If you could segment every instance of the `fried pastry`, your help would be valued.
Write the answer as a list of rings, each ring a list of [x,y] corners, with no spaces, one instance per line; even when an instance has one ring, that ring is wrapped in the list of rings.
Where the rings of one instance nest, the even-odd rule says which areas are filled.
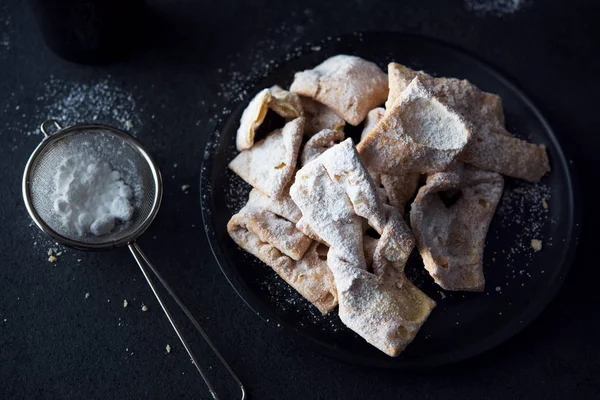
[[[268,107],[284,119],[288,120],[294,119],[303,115],[303,107],[299,97],[297,94],[287,91],[277,85],[273,85],[269,90],[271,96],[269,102]]]
[[[229,167],[232,170],[248,183],[270,197],[277,199],[283,194],[285,188],[293,178],[303,134],[304,118],[300,117],[289,122],[281,129],[276,130],[269,134],[265,139],[258,142],[251,148],[240,153],[230,162]]]
[[[289,188],[285,188],[284,195],[277,199],[272,198],[266,195],[258,189],[251,189],[246,207],[249,207],[267,210],[288,220],[295,223],[298,222],[302,215],[300,211],[289,195]]]
[[[268,110],[267,106],[271,96],[270,97],[269,89],[263,89],[251,100],[242,114],[239,127],[236,136],[236,146],[238,151],[241,151],[249,149],[253,146],[256,131],[263,122]]]
[[[483,271],[483,253],[487,232],[503,190],[503,177],[498,173],[479,170],[475,167],[460,163],[451,170],[434,174],[428,177],[426,185],[422,187],[412,205],[410,214],[411,226],[416,238],[418,247],[426,268],[437,284],[447,290],[483,291],[485,283]],[[452,205],[449,200],[456,201]]]
[[[377,107],[369,111],[365,120],[364,126],[361,135],[361,140],[365,138],[366,136],[375,126],[383,117],[385,113],[385,108],[381,107]]]
[[[386,194],[387,204],[396,207],[399,211],[401,215],[404,214],[406,204],[414,195],[419,185],[420,173],[408,172],[400,175],[392,175],[382,174],[380,178],[381,180],[381,184]]]
[[[245,222],[246,228],[259,238],[261,242],[272,244],[275,247],[283,254],[296,261],[302,258],[302,257],[310,245],[312,240],[296,229],[294,223],[282,218],[267,210],[255,209],[242,210],[238,215],[243,215]]]
[[[269,109],[271,109],[287,121],[294,119],[303,115],[303,109],[298,95],[282,89],[282,88],[276,85],[268,89],[264,89],[255,95],[242,114],[239,127],[236,136],[236,146],[238,151],[249,150],[254,144],[256,131],[263,122]]]
[[[305,96],[299,96],[302,106],[304,114],[306,120],[304,132],[305,136],[311,136],[325,129],[338,130],[343,130],[345,126],[345,121],[333,110],[325,105]]]
[[[408,200],[412,197],[417,189],[420,176],[419,172],[405,172],[395,175],[382,174],[370,171],[370,174],[373,179],[376,186],[382,186],[384,198],[386,203],[398,208],[401,215],[404,213],[405,205]],[[385,109],[381,107],[377,107],[369,112],[365,121],[364,128],[361,135],[362,140],[383,117],[385,113]],[[369,164],[365,165],[369,170]]]
[[[397,356],[413,339],[435,305],[433,301],[406,279],[403,272],[404,265],[414,245],[413,237],[395,208],[383,204],[368,173],[362,164],[351,140],[347,140],[331,148],[299,170],[290,191],[291,196],[301,210],[303,216],[299,222],[307,225],[330,245],[327,262],[335,278],[339,304],[339,316],[344,323],[370,343],[390,356]],[[365,255],[365,241],[372,241],[363,237],[362,218],[366,218],[371,226],[381,235],[372,254],[373,272],[367,271],[367,259]]]
[[[388,84],[386,74],[375,64],[355,56],[345,55],[337,55],[326,60],[314,68],[296,73],[290,91],[300,95],[310,97],[326,105],[332,109],[347,122],[356,126],[364,120],[370,110],[384,103],[388,94]]]
[[[227,227],[229,235],[241,248],[257,257],[269,266],[281,277],[304,297],[318,308],[324,315],[337,306],[337,292],[335,288],[333,275],[327,266],[326,253],[319,247],[323,245],[308,238],[295,228],[294,224],[286,219],[281,215],[268,210],[280,210],[286,213],[289,209],[288,205],[276,204],[267,205],[268,201],[265,195],[253,190],[255,197],[251,194],[248,204],[230,219]]]
[[[416,77],[395,99],[395,103],[390,105],[383,117],[358,145],[357,148],[363,160],[370,170],[384,174],[401,175],[407,172],[430,173],[445,169],[464,148],[471,136],[471,128],[462,118],[426,89],[420,77]]]
[[[344,140],[344,131],[338,130],[324,129],[313,136],[308,140],[303,149],[301,156],[301,164],[302,166],[317,157],[325,151],[340,142]]]
[[[338,55],[326,60],[314,68],[296,73],[289,91],[277,86],[258,92],[242,115],[235,143],[241,152],[228,166],[254,187],[245,206],[229,220],[227,230],[237,244],[264,262],[324,314],[339,305],[339,316],[343,323],[375,347],[391,356],[398,356],[415,337],[435,306],[435,302],[407,279],[404,267],[416,243],[426,269],[437,284],[445,290],[480,291],[484,289],[483,255],[486,236],[502,194],[504,181],[499,173],[536,182],[550,170],[545,148],[513,137],[505,128],[503,104],[499,96],[481,91],[468,81],[451,78],[436,78],[396,63],[389,63],[387,75],[374,64],[356,56]],[[286,119],[286,124],[255,143],[255,134],[269,109]],[[360,143],[355,148],[351,139],[344,140],[344,124],[357,125],[365,121]],[[417,190],[421,174],[428,174],[426,184],[418,192],[410,211],[411,231],[403,219],[405,206]],[[300,153],[304,135],[309,138]]]
[[[538,182],[550,169],[548,157],[544,145],[537,145],[503,134],[496,132],[489,132],[489,133],[476,136],[474,140],[466,147],[459,159],[482,169],[497,172],[507,176],[523,179],[532,182]]]
[[[395,104],[396,99],[415,77],[420,77],[423,83],[434,95],[460,114],[473,126],[473,138],[467,145],[464,152],[457,157],[461,160],[474,165],[482,169],[501,173],[505,175],[534,182],[539,181],[543,175],[550,171],[549,162],[544,146],[539,146],[513,137],[505,128],[502,101],[499,96],[481,91],[477,87],[466,80],[461,80],[454,78],[435,78],[423,72],[418,72],[396,63],[389,63],[388,70],[390,92],[386,105]]]

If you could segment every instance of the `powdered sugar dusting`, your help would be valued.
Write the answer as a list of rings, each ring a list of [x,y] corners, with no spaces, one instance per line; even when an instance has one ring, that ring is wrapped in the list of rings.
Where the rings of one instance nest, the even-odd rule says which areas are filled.
[[[490,14],[500,16],[508,14],[512,14],[518,11],[528,3],[528,0],[465,0],[464,4],[467,10],[479,14]]]
[[[227,187],[226,206],[228,210],[232,215],[238,212],[245,205],[248,200],[248,195],[251,189],[251,186],[241,179],[239,176],[229,169],[227,169],[225,173],[226,182],[228,182]]]
[[[552,206],[551,187],[542,183],[530,183],[518,180],[509,180],[497,211],[497,215],[501,228],[510,231],[511,235],[505,246],[491,254],[491,259],[494,264],[498,258],[506,269],[504,287],[517,283],[524,287],[528,279],[546,272],[542,269],[530,270],[530,266],[539,254],[532,246],[532,240],[541,240],[545,248],[553,246],[553,236],[546,236],[548,225],[554,222],[550,217],[550,210]],[[487,240],[499,240],[498,236],[490,239],[489,235],[498,233],[490,232]]]
[[[108,163],[84,153],[79,153],[63,159],[55,176],[55,191],[53,195],[53,210],[59,215],[64,228],[72,234],[82,236],[89,233],[99,236],[109,233],[119,221],[127,221],[131,219],[134,209],[130,202],[134,192],[121,178],[120,172],[113,170]]]
[[[102,123],[114,125],[125,129],[141,125],[141,120],[136,112],[136,103],[132,94],[113,82],[110,76],[95,83],[79,83],[67,82],[57,79],[51,79],[44,85],[45,93],[36,100],[48,102],[45,108],[47,118],[57,119],[66,125],[81,123]]]
[[[11,49],[10,37],[12,25],[11,16],[7,15],[6,6],[4,5],[0,5],[0,54]]]
[[[527,254],[530,260],[534,254],[531,248],[531,239],[542,239],[544,226],[549,222],[549,208],[551,205],[551,191],[549,186],[542,183],[531,183],[520,181],[512,181],[510,187],[506,187],[498,208],[497,215],[503,227],[514,229],[515,233],[513,246],[510,247],[509,254],[510,261],[510,254]],[[551,245],[551,238],[547,238],[547,244]],[[545,203],[548,207],[543,207]]]
[[[127,130],[134,134],[142,124],[139,112],[144,111],[138,108],[134,95],[108,75],[107,77],[91,83],[74,82],[56,78],[52,76],[41,85],[41,89],[32,100],[26,102],[20,99],[20,93],[13,92],[6,95],[7,100],[4,107],[3,112],[10,123],[3,126],[0,135],[10,135],[12,143],[11,150],[15,150],[26,141],[23,136],[39,135],[39,124],[48,119],[56,119],[64,126],[86,123],[93,123],[104,124]]]

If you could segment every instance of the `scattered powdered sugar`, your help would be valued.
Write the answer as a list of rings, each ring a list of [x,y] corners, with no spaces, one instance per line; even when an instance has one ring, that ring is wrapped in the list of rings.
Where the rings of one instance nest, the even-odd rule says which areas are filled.
[[[537,240],[543,237],[543,229],[548,222],[549,218],[549,208],[551,193],[551,187],[542,183],[531,183],[519,180],[514,180],[509,183],[505,189],[497,211],[497,216],[500,220],[502,226],[508,228],[518,226],[519,229],[515,229],[514,245],[509,250],[509,254],[528,254],[531,258],[533,254],[531,247],[531,239]],[[547,239],[551,244],[551,238]]]
[[[463,149],[469,138],[469,132],[465,123],[457,114],[451,111],[441,103],[430,96],[418,80],[414,80],[399,96],[399,102],[404,102],[402,116],[407,127],[406,132],[418,144],[434,149],[447,150]]]
[[[136,113],[136,104],[132,94],[128,92],[111,80],[111,76],[93,84],[67,82],[53,78],[45,84],[45,93],[38,100],[47,102],[46,111],[47,117],[57,119],[66,125],[81,123],[104,123],[118,126],[123,128],[130,129],[141,124],[141,120]]]
[[[295,45],[304,30],[304,24],[296,24],[292,27],[284,21],[281,25],[273,27],[267,27],[261,39],[256,40],[250,53],[238,53],[228,58],[225,65],[216,69],[221,79],[217,95],[227,102],[234,100],[241,101],[249,95],[248,90],[251,86],[269,75],[272,71],[281,66],[280,62],[286,62],[306,53],[319,52],[329,43],[340,40],[340,37],[328,37],[317,43],[307,43],[303,45]],[[307,25],[311,25],[313,11],[309,9],[304,11],[304,16],[296,16]],[[354,35],[361,38],[362,34],[357,31]],[[278,84],[285,86],[287,82],[278,82]],[[229,111],[222,114],[228,116]],[[213,103],[214,108],[218,106]],[[220,117],[215,113],[216,118]]]
[[[110,233],[118,221],[127,221],[131,219],[134,209],[130,202],[133,195],[132,189],[121,180],[121,172],[112,169],[108,163],[97,159],[96,157],[82,153],[68,157],[61,162],[55,176],[55,191],[53,195],[53,211],[59,215],[64,228],[73,234],[82,236],[90,233],[99,236]]]
[[[252,187],[244,181],[236,174],[228,168],[225,170],[225,176],[227,184],[226,189],[227,192],[226,197],[226,206],[231,215],[236,213],[248,202],[248,195],[251,191]]]
[[[7,15],[6,7],[3,4],[0,8],[0,52],[11,50],[10,39],[11,19],[9,15]]]
[[[553,238],[543,235],[552,221],[550,217],[549,208],[551,204],[551,187],[542,183],[531,183],[519,180],[507,180],[507,184],[498,208],[496,216],[500,224],[500,229],[510,232],[511,241],[500,249],[496,250],[489,255],[493,263],[500,259],[506,269],[504,286],[508,286],[510,282],[515,281],[524,287],[527,279],[533,278],[533,274],[544,274],[544,269],[534,270],[528,268],[536,257],[538,250],[531,245],[539,241],[550,248],[553,244]],[[498,240],[498,236],[489,239],[490,234],[499,234],[491,232],[488,235],[488,240]]]
[[[515,13],[528,3],[528,0],[465,0],[464,4],[467,10],[479,14],[490,14],[498,16]]]
[[[23,101],[21,92],[6,93],[3,112],[5,116],[4,121],[0,135],[8,135],[13,143],[11,148],[14,152],[17,147],[25,142],[22,135],[40,135],[39,127],[42,122],[48,119],[57,119],[62,126],[86,123],[95,123],[104,124],[127,130],[138,128],[142,124],[139,115],[142,110],[137,107],[134,95],[108,75],[107,77],[91,83],[68,81],[50,76],[48,80],[41,85],[41,89],[32,100]]]

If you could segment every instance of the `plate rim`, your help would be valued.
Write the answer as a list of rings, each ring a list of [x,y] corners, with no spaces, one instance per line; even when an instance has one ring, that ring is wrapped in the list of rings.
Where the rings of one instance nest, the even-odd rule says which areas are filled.
[[[387,369],[405,370],[412,369],[424,369],[457,363],[486,353],[513,338],[533,322],[550,304],[558,292],[570,270],[576,255],[581,231],[581,197],[578,176],[565,139],[558,135],[536,105],[519,86],[499,70],[475,54],[457,45],[436,38],[397,31],[361,31],[332,36],[305,43],[299,48],[303,49],[292,56],[285,54],[268,67],[264,75],[249,80],[243,89],[253,88],[269,75],[285,67],[285,63],[303,56],[314,46],[324,46],[349,37],[367,35],[388,34],[415,41],[422,41],[447,48],[476,63],[518,96],[531,110],[540,123],[556,150],[557,158],[553,163],[565,166],[565,176],[569,187],[568,196],[570,207],[567,212],[572,216],[571,232],[562,264],[558,267],[559,275],[546,288],[533,304],[526,309],[519,324],[509,323],[503,328],[473,346],[469,347],[459,355],[451,351],[428,357],[425,361],[413,360],[400,361],[402,356],[383,361],[376,359],[369,360],[363,356],[352,356],[320,341],[282,320],[249,289],[234,272],[234,266],[224,266],[227,262],[222,255],[216,239],[210,213],[207,208],[209,199],[205,198],[205,192],[212,170],[212,160],[216,152],[209,149],[216,134],[221,132],[233,112],[242,104],[248,101],[252,92],[240,99],[232,99],[222,108],[227,111],[223,119],[214,121],[208,128],[208,138],[204,149],[200,175],[200,205],[203,224],[209,246],[216,262],[229,284],[246,305],[268,325],[276,330],[285,332],[289,338],[331,358],[357,365]],[[210,195],[212,199],[212,189],[208,189]]]

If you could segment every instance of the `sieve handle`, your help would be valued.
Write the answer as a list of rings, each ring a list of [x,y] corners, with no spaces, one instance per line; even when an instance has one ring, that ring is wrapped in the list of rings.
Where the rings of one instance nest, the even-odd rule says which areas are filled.
[[[153,273],[186,316],[191,322],[228,372],[232,378],[241,390],[241,399],[246,400],[246,394],[244,386],[204,331],[188,309],[184,305],[174,293],[170,286],[165,281],[142,251],[138,244],[133,241],[128,247],[146,280],[182,344],[212,395],[213,399],[218,400],[217,393],[196,358],[191,349],[158,292],[156,287],[148,273],[147,268]]]
[[[40,126],[40,131],[44,134],[45,138],[49,137],[52,134],[62,129],[62,127],[58,121],[53,119],[51,119],[44,121]],[[53,132],[49,132],[48,128],[52,124],[56,129],[57,130]]]

